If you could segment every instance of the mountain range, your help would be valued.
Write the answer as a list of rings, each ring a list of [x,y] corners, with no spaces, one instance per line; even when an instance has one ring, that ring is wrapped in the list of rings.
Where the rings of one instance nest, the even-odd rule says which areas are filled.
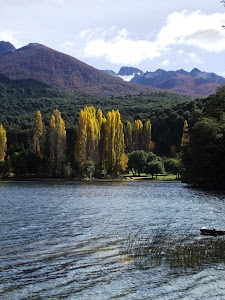
[[[31,43],[28,45],[21,48],[17,49],[12,45],[4,42],[0,42],[0,74],[8,77],[12,79],[25,79],[30,78],[41,81],[57,89],[69,91],[78,91],[96,95],[109,96],[117,96],[133,94],[148,93],[152,92],[157,89],[151,87],[143,86],[124,81],[119,78],[113,77],[98,70],[70,56],[37,43]]]
[[[214,73],[203,72],[196,68],[194,68],[190,73],[182,69],[175,71],[166,71],[162,69],[159,69],[153,72],[144,72],[139,69],[131,67],[122,67],[117,74],[111,70],[104,70],[102,71],[115,77],[119,77],[126,81],[146,86],[153,87],[188,96],[192,98],[203,97],[207,96],[216,92],[216,89],[218,85],[225,84],[225,78]]]
[[[189,72],[182,69],[175,71],[167,71],[160,69],[153,72],[144,72],[138,68],[128,67],[122,67],[118,73],[111,70],[99,70],[84,63],[73,57],[37,43],[33,43],[18,49],[8,42],[0,42],[0,74],[4,75],[12,79],[26,79],[31,78],[42,82],[60,90],[69,91],[77,91],[95,95],[108,96],[115,96],[132,95],[144,93],[150,93],[164,90],[170,92],[181,94],[192,98],[203,97],[213,94],[218,86],[225,83],[225,78],[212,73],[202,72],[196,68]]]

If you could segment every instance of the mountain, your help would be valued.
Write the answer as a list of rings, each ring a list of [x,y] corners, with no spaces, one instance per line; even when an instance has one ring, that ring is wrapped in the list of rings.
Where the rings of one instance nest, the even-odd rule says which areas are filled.
[[[103,72],[109,75],[113,76],[117,76],[117,74],[112,70],[100,70]]]
[[[104,73],[70,56],[57,51],[40,44],[32,43],[31,44],[16,50],[3,53],[0,57],[0,73],[12,79],[25,79],[30,78],[41,81],[55,88],[62,90],[72,91],[74,90],[97,95],[111,96],[115,96],[132,94],[149,93],[155,90],[150,87],[137,85],[132,83],[125,82],[120,79]]]
[[[118,71],[120,72],[116,73],[112,70],[101,70],[107,74],[117,77],[118,77],[124,80],[125,81],[130,82],[132,79],[136,74],[141,75],[145,74],[144,73],[143,71],[137,68],[129,67],[123,67]]]
[[[220,85],[225,83],[225,78],[215,74],[216,73],[211,73],[203,72],[196,68],[194,68],[190,73],[182,69],[175,71],[166,71],[162,69],[159,69],[154,72],[144,72],[138,69],[129,67],[122,67],[116,75],[124,79],[137,84],[153,87],[181,94],[190,97],[194,98],[201,97],[205,97],[216,92],[216,88]]]
[[[141,75],[136,74],[132,79],[131,82],[139,84],[158,88],[166,90],[175,92],[181,94],[194,98],[199,97],[203,97],[207,96],[216,92],[216,89],[218,85],[225,84],[225,78],[224,78],[213,73],[202,72],[196,68],[189,72],[183,70],[183,69],[176,71],[167,71],[159,69],[154,72],[147,72]]]
[[[121,78],[125,81],[131,81],[135,75],[143,75],[144,73],[144,72],[137,68],[129,67],[122,67],[119,71],[117,75],[117,76]]]
[[[1,55],[7,52],[16,50],[16,49],[11,43],[3,41],[0,41],[0,55]]]

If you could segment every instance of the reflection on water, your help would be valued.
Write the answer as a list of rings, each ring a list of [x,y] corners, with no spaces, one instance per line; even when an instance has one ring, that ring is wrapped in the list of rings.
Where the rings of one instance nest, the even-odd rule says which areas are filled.
[[[169,299],[190,298],[197,299],[216,298],[221,299],[225,294],[223,280],[225,274],[223,260],[213,260],[202,264],[200,268],[173,268],[168,264],[145,265],[141,268],[123,252],[127,245],[128,237],[137,234],[147,236],[161,228],[167,228],[167,241],[185,233],[185,238],[200,243],[203,238],[199,234],[199,228],[203,226],[223,228],[225,213],[224,194],[192,189],[178,182],[147,182],[107,183],[78,183],[70,182],[64,183],[44,182],[0,182],[0,189],[0,279],[0,299],[131,299]],[[200,252],[199,248],[194,248],[193,253]]]

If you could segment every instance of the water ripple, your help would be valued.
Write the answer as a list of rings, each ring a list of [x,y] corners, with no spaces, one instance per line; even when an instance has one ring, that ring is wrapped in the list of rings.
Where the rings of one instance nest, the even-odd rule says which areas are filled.
[[[223,284],[224,272],[224,265],[220,263],[213,264],[191,269],[170,269],[167,265],[143,268],[131,264],[122,254],[126,248],[127,240],[129,235],[139,231],[146,235],[160,227],[169,225],[170,234],[188,232],[191,238],[199,238],[199,228],[203,226],[210,227],[214,226],[221,227],[225,217],[224,194],[189,189],[180,183],[139,182],[123,183],[56,183],[16,182],[0,183],[1,194],[0,205],[0,217],[1,221],[0,234],[0,298],[4,300],[41,299],[144,299],[204,299],[209,298],[220,299],[225,297],[225,289]]]

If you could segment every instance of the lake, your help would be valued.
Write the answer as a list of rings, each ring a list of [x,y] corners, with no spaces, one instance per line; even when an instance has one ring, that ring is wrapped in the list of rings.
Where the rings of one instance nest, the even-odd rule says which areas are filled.
[[[136,181],[130,182],[5,182],[1,181],[0,189],[0,299],[106,299],[220,299],[225,298],[225,287],[224,283],[225,271],[223,260],[214,260],[190,267],[172,267],[166,262],[157,265],[137,263],[126,254],[127,248],[131,247],[130,239],[134,238],[138,241],[147,236],[151,239],[151,235],[158,231],[165,231],[168,236],[181,236],[185,234],[190,241],[203,239],[198,230],[203,226],[225,228],[225,194],[221,192],[204,191],[191,188],[179,182]],[[216,239],[219,237],[211,237],[208,239]]]

